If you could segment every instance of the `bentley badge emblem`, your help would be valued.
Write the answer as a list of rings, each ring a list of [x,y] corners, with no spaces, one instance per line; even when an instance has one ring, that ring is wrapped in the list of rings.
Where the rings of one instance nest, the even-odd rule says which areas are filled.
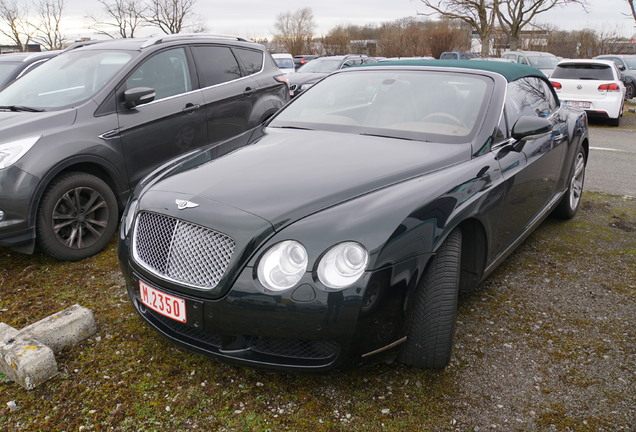
[[[186,200],[176,199],[175,202],[177,205],[177,209],[181,210],[189,208],[194,208],[199,206],[199,204],[191,202]]]

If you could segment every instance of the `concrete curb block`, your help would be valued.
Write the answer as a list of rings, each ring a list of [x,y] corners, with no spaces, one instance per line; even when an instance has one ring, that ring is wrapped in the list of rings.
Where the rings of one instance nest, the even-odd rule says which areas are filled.
[[[91,336],[97,331],[94,318],[92,311],[78,305],[74,305],[58,313],[43,319],[22,329],[15,337],[28,339],[33,338],[57,352],[67,346],[73,345]]]
[[[12,338],[0,344],[0,370],[11,380],[19,384],[23,387],[28,390],[32,389],[58,374],[58,370],[57,365],[53,351],[48,347],[33,339],[18,339]]]
[[[0,323],[0,371],[10,380],[14,381],[28,390],[32,389],[58,374],[58,369],[54,353],[66,347],[77,343],[96,333],[97,329],[92,311],[77,305],[73,306],[26,327],[19,331],[4,323]]]

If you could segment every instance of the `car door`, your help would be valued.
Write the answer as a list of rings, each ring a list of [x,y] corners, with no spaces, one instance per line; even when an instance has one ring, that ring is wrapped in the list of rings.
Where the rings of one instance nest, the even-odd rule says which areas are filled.
[[[207,143],[207,133],[203,108],[203,97],[201,91],[196,88],[196,80],[191,70],[192,65],[185,47],[178,47],[158,52],[147,58],[129,74],[119,92],[118,100],[122,101],[124,90],[140,87],[147,87],[155,89],[155,98],[152,102],[131,108],[124,107],[123,103],[118,105],[118,116],[121,140],[131,187],[158,165],[167,160],[180,154],[199,147]]]
[[[505,108],[505,115],[501,125],[502,141],[505,145],[501,144],[494,146],[502,174],[505,179],[504,185],[505,191],[504,201],[501,210],[499,237],[496,241],[496,248],[500,254],[532,224],[544,211],[546,207],[558,194],[557,185],[568,142],[568,133],[565,117],[560,111],[555,96],[545,81],[531,76],[509,83]],[[552,132],[516,143],[511,134],[514,125],[522,116],[535,116],[548,119],[552,127]]]
[[[237,59],[229,46],[221,45],[206,44],[191,47],[197,69],[198,76],[201,83],[209,141],[214,142],[231,137],[243,132],[256,124],[250,122],[253,108],[258,90],[258,84],[252,77],[244,75]]]

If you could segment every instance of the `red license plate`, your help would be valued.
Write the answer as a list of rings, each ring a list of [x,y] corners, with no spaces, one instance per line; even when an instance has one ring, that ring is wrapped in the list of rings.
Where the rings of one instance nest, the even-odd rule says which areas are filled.
[[[148,285],[141,281],[139,281],[140,295],[140,299],[143,304],[160,314],[180,322],[185,323],[187,322],[186,313],[186,307],[185,300],[181,298],[173,296],[158,290]]]

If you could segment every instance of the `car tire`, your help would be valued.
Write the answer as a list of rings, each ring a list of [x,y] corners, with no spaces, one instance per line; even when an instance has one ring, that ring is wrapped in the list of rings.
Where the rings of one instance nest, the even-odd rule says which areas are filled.
[[[104,249],[112,237],[116,229],[118,221],[118,207],[116,198],[110,187],[98,177],[86,173],[72,172],[61,175],[50,184],[43,195],[38,211],[36,228],[38,245],[43,252],[57,259],[65,261],[77,261],[92,256]]]
[[[625,100],[631,100],[636,94],[636,84],[632,83],[626,85],[626,89]]]
[[[457,309],[462,242],[461,230],[454,230],[445,241],[434,256],[415,295],[413,308],[406,342],[399,355],[398,361],[409,366],[429,368],[443,368],[449,364],[452,349]]]
[[[568,188],[558,205],[553,212],[554,217],[565,220],[573,218],[577,212],[581,202],[585,177],[586,159],[586,154],[584,149],[580,148],[577,152],[570,174]]]

